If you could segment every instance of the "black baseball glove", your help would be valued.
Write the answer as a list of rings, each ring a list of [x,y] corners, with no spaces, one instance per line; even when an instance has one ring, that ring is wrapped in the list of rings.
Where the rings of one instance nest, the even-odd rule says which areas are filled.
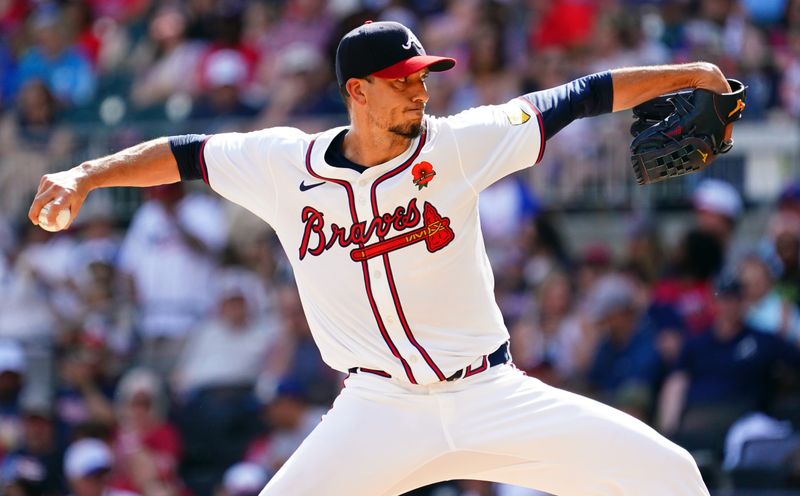
[[[719,154],[728,152],[734,144],[731,135],[733,122],[741,118],[746,98],[745,86],[737,80],[728,79],[732,93],[719,94],[703,89],[686,90],[657,97],[634,107],[633,112],[635,120],[630,129],[634,139],[631,145],[631,161],[636,179],[639,184],[647,184],[697,171],[707,167]]]

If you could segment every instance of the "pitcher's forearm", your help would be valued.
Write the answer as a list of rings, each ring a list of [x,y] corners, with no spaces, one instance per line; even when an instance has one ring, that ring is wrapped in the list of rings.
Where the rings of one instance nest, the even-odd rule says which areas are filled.
[[[180,178],[178,167],[167,138],[160,138],[139,144],[105,157],[85,162],[77,167],[83,180],[86,184],[87,192],[98,188],[120,186],[144,187],[179,182]]]
[[[39,216],[44,206],[52,203],[45,216],[47,225],[54,225],[59,212],[65,209],[69,210],[69,223],[76,217],[88,193],[93,189],[116,186],[128,186],[145,187],[178,182],[181,178],[178,167],[167,138],[161,138],[142,143],[105,157],[87,161],[71,169],[43,176],[28,214],[32,224],[39,225]]]
[[[686,88],[704,88],[719,93],[726,93],[732,91],[721,71],[713,64],[701,62],[684,64],[660,66],[623,68],[611,70],[613,85],[613,111],[625,110],[663,94]]]

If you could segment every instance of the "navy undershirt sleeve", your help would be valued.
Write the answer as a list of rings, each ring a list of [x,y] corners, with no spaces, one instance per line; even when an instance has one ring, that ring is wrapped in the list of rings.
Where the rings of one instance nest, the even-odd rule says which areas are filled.
[[[204,143],[208,137],[207,135],[189,134],[169,137],[168,140],[172,152],[178,165],[180,176],[182,181],[201,179],[205,180],[207,176],[202,155],[202,148]]]
[[[613,86],[610,70],[599,73],[591,74],[557,87],[527,94],[522,96],[533,104],[540,112],[542,117],[545,139],[549,139],[574,120],[585,117],[589,117],[611,112],[613,107]]]

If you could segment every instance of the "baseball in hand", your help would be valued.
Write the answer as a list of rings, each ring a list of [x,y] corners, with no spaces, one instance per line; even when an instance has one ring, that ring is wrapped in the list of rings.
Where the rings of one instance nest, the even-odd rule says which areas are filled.
[[[39,226],[43,229],[50,232],[56,232],[64,229],[70,221],[71,213],[69,208],[64,208],[57,213],[54,225],[48,223],[47,216],[53,206],[52,202],[45,205],[41,210],[38,216]]]

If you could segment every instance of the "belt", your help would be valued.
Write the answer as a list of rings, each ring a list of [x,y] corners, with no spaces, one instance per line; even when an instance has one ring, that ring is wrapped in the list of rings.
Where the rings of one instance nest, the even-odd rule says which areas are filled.
[[[471,365],[458,370],[450,376],[445,379],[446,382],[454,381],[461,378],[466,378],[484,371],[491,367],[510,362],[511,358],[509,350],[509,343],[505,342],[493,352],[482,357],[481,364],[474,368]],[[364,373],[368,373],[387,378],[393,377],[385,371],[361,367],[354,367],[347,370],[350,374]]]

